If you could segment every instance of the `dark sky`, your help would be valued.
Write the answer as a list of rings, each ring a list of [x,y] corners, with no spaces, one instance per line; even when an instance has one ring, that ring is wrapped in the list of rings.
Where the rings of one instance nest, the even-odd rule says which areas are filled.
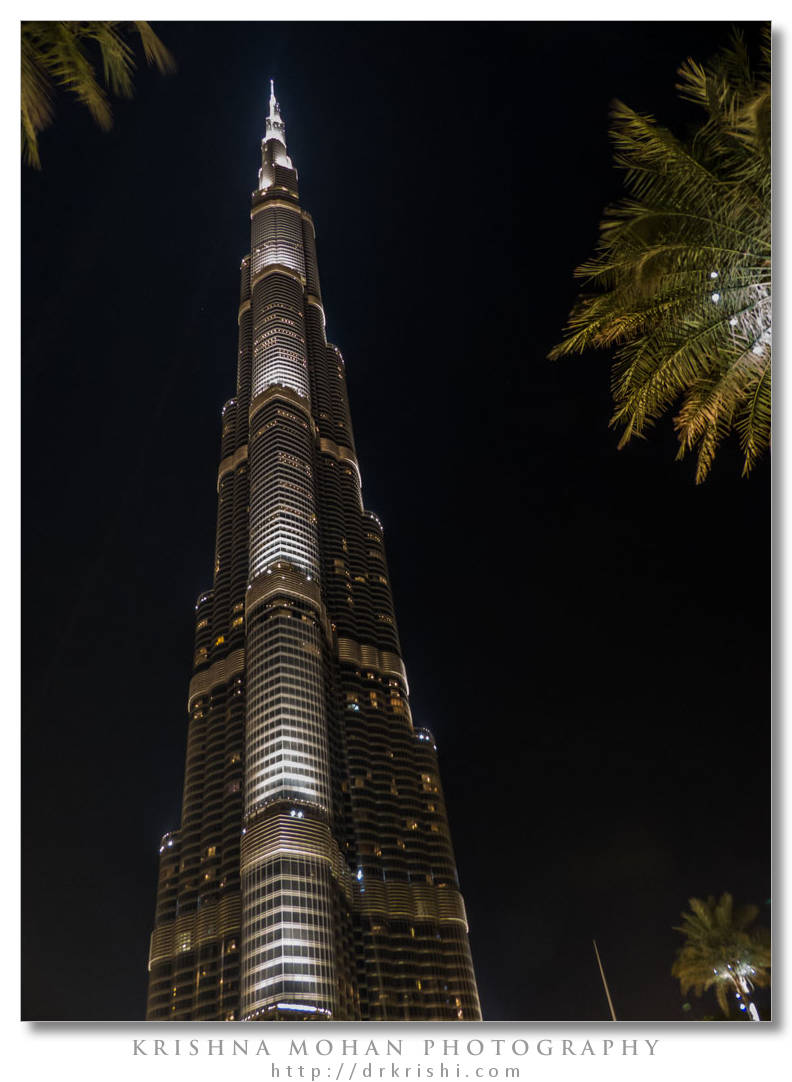
[[[696,117],[674,97],[675,69],[689,54],[704,61],[729,39],[727,24],[376,24],[155,23],[179,63],[176,76],[139,72],[135,101],[116,104],[114,130],[106,135],[62,96],[55,126],[41,137],[42,173],[23,169],[23,1018],[142,1019],[159,837],[179,823],[194,599],[211,583],[221,405],[234,392],[239,261],[249,248],[249,195],[255,184],[270,75],[274,75],[305,206],[315,218],[329,338],[344,351],[366,505],[382,517],[415,721],[436,733],[485,1020],[602,1020],[608,1013],[590,941],[598,940],[618,1016],[624,1020],[683,1019],[679,989],[668,973],[679,937],[671,929],[689,897],[730,892],[769,913],[769,466],[741,481],[737,451],[727,446],[705,486],[693,485],[693,462],[677,463],[670,422],[646,443],[618,452],[610,418],[608,357],[547,362],[576,292],[571,270],[591,252],[602,206],[620,193],[607,141],[608,105],[615,96],[680,128]]]

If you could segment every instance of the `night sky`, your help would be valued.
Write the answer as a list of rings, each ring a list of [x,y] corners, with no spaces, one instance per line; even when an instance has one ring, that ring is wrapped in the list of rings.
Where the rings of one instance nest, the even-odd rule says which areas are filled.
[[[737,446],[726,445],[707,484],[694,486],[692,460],[679,464],[670,420],[648,441],[618,452],[610,420],[608,356],[548,362],[577,289],[571,272],[592,250],[602,206],[621,192],[607,137],[609,103],[615,96],[681,129],[698,115],[674,96],[675,68],[689,55],[704,61],[729,39],[727,24],[380,24],[154,23],[180,65],[173,77],[140,70],[135,100],[117,103],[109,135],[61,94],[56,124],[41,137],[42,173],[23,168],[22,240],[23,670],[23,1017],[29,1019],[142,1019],[160,835],[179,825],[195,597],[211,584],[222,403],[234,393],[240,259],[249,248],[249,197],[256,180],[270,75],[275,78],[304,205],[315,217],[328,337],[344,351],[365,504],[382,518],[415,722],[436,735],[485,1020],[605,1020],[609,1015],[590,941],[597,939],[620,1020],[683,1020],[682,999],[669,971],[680,937],[671,930],[690,897],[729,891],[770,918],[769,602],[770,466],[742,481]],[[717,1012],[712,998],[693,1004],[696,1016]]]

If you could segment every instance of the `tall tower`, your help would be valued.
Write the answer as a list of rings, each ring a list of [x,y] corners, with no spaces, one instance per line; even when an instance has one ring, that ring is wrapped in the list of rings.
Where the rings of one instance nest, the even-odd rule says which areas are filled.
[[[149,959],[148,1020],[270,1020],[478,1020],[481,1015],[432,733],[413,726],[386,561],[382,523],[364,507],[341,352],[326,339],[312,217],[300,207],[296,171],[287,151],[285,129],[272,84],[257,189],[251,194],[251,252],[242,260],[236,395],[223,406],[213,586],[196,600],[193,676],[189,686],[187,751],[181,827],[162,838],[156,912]]]

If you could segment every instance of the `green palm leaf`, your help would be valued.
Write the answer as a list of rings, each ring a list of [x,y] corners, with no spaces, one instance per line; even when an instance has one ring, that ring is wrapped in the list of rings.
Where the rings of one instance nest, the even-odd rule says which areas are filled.
[[[106,131],[112,124],[112,114],[106,90],[121,97],[132,97],[135,65],[133,49],[124,38],[124,33],[135,32],[139,36],[146,61],[163,73],[173,70],[174,62],[169,52],[146,22],[123,23],[110,21],[54,22],[22,22],[21,27],[21,111],[23,160],[36,168],[41,167],[37,136],[52,122],[54,115],[53,102],[56,86],[67,90],[88,109],[98,125]],[[91,55],[92,50],[101,61],[103,84],[98,80]]]
[[[594,348],[612,352],[613,425],[623,429],[619,447],[646,433],[668,411],[676,409],[675,426],[680,444],[679,458],[694,449],[698,456],[696,482],[707,477],[719,444],[733,432],[738,435],[747,475],[769,449],[771,390],[770,69],[769,35],[765,40],[758,71],[753,72],[743,38],[736,34],[731,46],[705,67],[690,59],[679,70],[678,92],[705,111],[705,118],[692,139],[683,142],[653,119],[619,102],[613,103],[611,128],[616,166],[624,173],[626,197],[604,211],[596,253],[575,272],[585,285],[568,318],[565,337],[548,355],[553,359]]]

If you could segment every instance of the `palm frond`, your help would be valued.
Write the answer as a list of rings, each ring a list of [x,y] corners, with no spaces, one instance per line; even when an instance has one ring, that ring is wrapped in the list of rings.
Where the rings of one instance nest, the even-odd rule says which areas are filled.
[[[104,83],[112,93],[125,98],[131,97],[133,92],[132,75],[135,69],[134,54],[132,49],[124,40],[116,28],[118,23],[106,22],[85,24],[85,28],[78,31],[77,35],[80,39],[93,42],[98,46],[101,55]]]
[[[771,260],[769,143],[770,123],[769,53],[764,48],[757,71],[752,70],[745,42],[736,34],[730,46],[706,66],[689,59],[679,68],[679,93],[705,110],[705,118],[692,140],[682,141],[650,117],[616,101],[611,112],[615,165],[623,172],[626,196],[604,210],[596,252],[574,272],[585,284],[567,320],[564,338],[548,353],[551,360],[592,348],[612,350],[614,413],[610,424],[623,428],[619,447],[642,435],[667,412],[676,409],[675,425],[680,442],[680,456],[698,450],[697,482],[706,478],[719,445],[733,430],[739,437],[747,474],[769,449],[770,438]]]
[[[154,65],[161,74],[168,74],[176,71],[176,62],[171,53],[154,32],[148,22],[135,21],[134,25],[139,35],[144,52],[145,59],[149,65]]]
[[[83,51],[80,42],[82,36],[66,23],[55,23],[44,51],[47,69],[56,83],[74,94],[79,102],[88,108],[95,122],[106,131],[112,125],[112,114],[106,94],[96,79],[93,66]]]
[[[22,134],[22,154],[24,162],[40,169],[37,135],[51,123],[54,115],[53,104],[53,87],[40,61],[40,54],[32,41],[23,36],[21,52],[21,112]]]
[[[112,124],[112,114],[106,89],[116,96],[132,97],[135,66],[134,51],[123,35],[133,32],[139,36],[147,62],[156,66],[161,73],[172,71],[175,65],[171,55],[147,22],[86,21],[76,22],[22,22],[21,27],[21,115],[23,160],[37,168],[41,166],[37,135],[53,120],[53,99],[55,86],[66,90],[88,109],[98,125],[106,131]],[[103,86],[98,79],[90,53],[93,49],[101,61]]]

